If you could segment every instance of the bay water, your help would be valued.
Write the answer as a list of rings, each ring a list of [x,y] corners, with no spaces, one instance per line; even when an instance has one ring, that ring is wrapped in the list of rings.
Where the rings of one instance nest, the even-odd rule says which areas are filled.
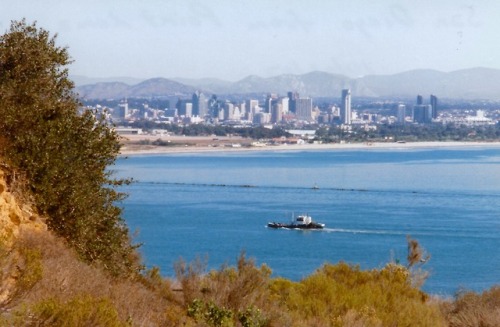
[[[143,244],[141,248],[147,266],[158,266],[165,277],[175,277],[174,263],[182,257],[186,261],[207,257],[209,269],[216,269],[225,264],[234,265],[242,250],[259,264],[267,264],[274,274],[297,281],[309,275],[326,263],[348,262],[364,269],[380,268],[392,260],[406,265],[408,235],[417,240],[432,257],[422,268],[431,273],[422,289],[433,294],[449,296],[462,288],[481,291],[500,283],[500,148],[486,147],[459,148],[331,150],[317,151],[237,151],[151,155],[136,155],[119,159],[113,168],[117,177],[132,177],[136,182],[121,189],[130,195],[122,204],[126,222],[132,232],[139,232],[134,240]],[[315,221],[326,224],[325,229],[311,231],[272,229],[265,227],[269,221],[289,222],[293,214],[310,214]]]

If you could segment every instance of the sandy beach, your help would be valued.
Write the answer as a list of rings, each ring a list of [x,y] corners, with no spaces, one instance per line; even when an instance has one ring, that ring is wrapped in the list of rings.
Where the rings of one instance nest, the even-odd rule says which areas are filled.
[[[227,152],[248,151],[284,151],[333,150],[366,149],[401,149],[459,147],[491,147],[500,148],[500,142],[407,142],[403,143],[393,142],[356,143],[302,144],[290,144],[258,146],[250,146],[254,140],[237,137],[204,137],[141,135],[128,135],[122,137],[122,142],[121,155],[134,155],[157,154],[180,153],[219,152],[223,151]],[[148,142],[151,143],[160,139],[165,145],[160,145],[144,144]]]

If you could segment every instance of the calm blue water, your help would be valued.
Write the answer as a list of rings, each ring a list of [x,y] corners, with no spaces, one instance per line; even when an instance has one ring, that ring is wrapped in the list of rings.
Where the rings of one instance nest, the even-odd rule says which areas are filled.
[[[137,182],[123,189],[131,195],[123,204],[125,218],[131,230],[140,232],[135,241],[143,242],[142,251],[149,266],[159,266],[165,276],[174,276],[173,265],[181,257],[190,262],[197,256],[208,257],[209,268],[218,268],[223,264],[233,264],[243,250],[259,264],[266,263],[273,271],[273,275],[298,280],[310,274],[324,263],[342,261],[359,264],[363,268],[380,268],[393,259],[406,264],[406,235],[412,235],[431,255],[431,260],[424,266],[431,274],[423,289],[434,294],[451,295],[461,287],[480,291],[500,282],[500,148],[465,149],[387,150],[346,150],[303,152],[238,152],[134,156],[119,160],[115,168],[118,177],[134,177]],[[288,221],[293,213],[309,213],[316,221],[326,223],[327,229],[320,231],[271,230],[265,227],[268,221]]]

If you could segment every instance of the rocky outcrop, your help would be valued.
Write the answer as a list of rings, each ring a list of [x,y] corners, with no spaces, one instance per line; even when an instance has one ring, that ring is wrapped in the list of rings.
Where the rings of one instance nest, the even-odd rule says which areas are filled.
[[[26,228],[34,230],[45,231],[47,230],[47,226],[40,217],[40,216],[34,213],[30,205],[21,203],[10,191],[6,181],[6,177],[4,171],[0,169],[0,241],[4,246],[8,246],[18,236],[21,229]]]
[[[11,295],[16,290],[16,282],[19,277],[19,270],[18,261],[20,257],[16,250],[12,250],[12,245],[22,232],[30,232],[39,233],[47,231],[47,226],[40,217],[39,215],[35,214],[30,206],[19,201],[13,193],[9,189],[5,172],[0,169],[0,276],[1,280],[0,287],[0,306],[10,299]]]

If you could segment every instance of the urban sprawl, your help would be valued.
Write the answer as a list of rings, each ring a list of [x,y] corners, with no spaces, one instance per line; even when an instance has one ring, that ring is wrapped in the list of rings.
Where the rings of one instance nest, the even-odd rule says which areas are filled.
[[[339,98],[324,98],[314,101],[309,97],[302,97],[296,92],[290,92],[285,96],[274,94],[266,94],[260,99],[232,96],[231,100],[221,100],[216,95],[208,96],[198,91],[190,97],[176,99],[169,97],[149,99],[95,100],[83,100],[86,108],[105,113],[120,134],[171,133],[181,135],[209,135],[213,136],[240,135],[257,139],[263,139],[267,142],[318,142],[395,141],[490,140],[500,139],[500,112],[496,103],[485,101],[465,101],[451,100],[441,103],[435,95],[424,96],[418,95],[412,99],[403,100],[399,99],[385,100],[361,98],[354,100],[350,89],[343,89]],[[260,133],[248,133],[253,129],[258,129]]]

